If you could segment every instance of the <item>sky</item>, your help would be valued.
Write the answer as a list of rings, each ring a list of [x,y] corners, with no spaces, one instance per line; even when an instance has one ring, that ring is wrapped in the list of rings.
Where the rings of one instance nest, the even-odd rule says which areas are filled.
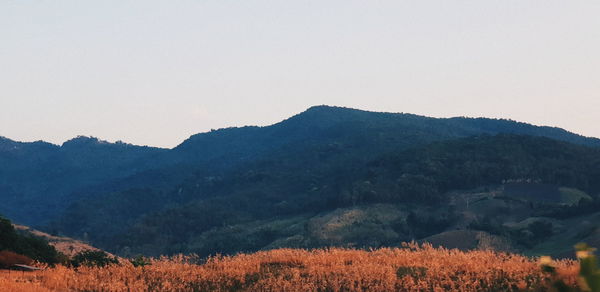
[[[315,105],[327,104],[375,111],[404,112],[437,117],[459,116],[505,118],[541,125],[555,126],[588,136],[600,137],[600,1],[507,0],[431,1],[326,0],[306,1],[207,0],[143,1],[117,0],[88,1],[38,0],[0,0],[0,135],[19,141],[43,140],[58,144],[78,135],[94,136],[110,141],[120,140],[139,145],[174,147],[193,134],[223,127],[273,124]]]

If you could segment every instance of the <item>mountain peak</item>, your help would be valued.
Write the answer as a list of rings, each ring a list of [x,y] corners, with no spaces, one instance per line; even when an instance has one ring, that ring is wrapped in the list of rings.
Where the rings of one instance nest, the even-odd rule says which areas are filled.
[[[314,105],[316,106],[312,106],[307,109],[306,112],[315,111],[331,110],[346,109],[350,109],[350,108],[338,106],[322,105]]]
[[[368,112],[368,111],[357,109],[345,107],[338,106],[322,105],[318,105],[316,106],[312,106],[308,108],[308,109],[298,115],[307,114],[334,114],[339,113],[337,114],[346,113],[361,113]]]
[[[312,120],[317,119],[337,119],[346,116],[362,113],[365,111],[344,107],[333,106],[325,105],[319,105],[310,107],[304,111],[289,118],[285,121],[308,118]]]
[[[64,142],[61,147],[65,147],[84,146],[102,144],[110,144],[110,143],[106,141],[100,140],[96,137],[80,135],[76,137]]]

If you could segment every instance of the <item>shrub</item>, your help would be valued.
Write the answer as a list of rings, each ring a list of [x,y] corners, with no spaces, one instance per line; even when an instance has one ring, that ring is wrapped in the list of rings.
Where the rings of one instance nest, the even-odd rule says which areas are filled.
[[[579,243],[576,247],[577,256],[580,262],[580,284],[585,291],[600,292],[600,269],[598,268],[597,257],[592,253],[596,250],[590,247],[584,243]]]
[[[86,250],[79,253],[74,256],[71,261],[71,266],[78,267],[82,265],[90,267],[104,267],[108,265],[120,263],[116,257],[112,257],[105,252],[99,251]]]
[[[129,260],[134,267],[143,267],[149,265],[151,265],[151,261],[148,259],[140,255],[135,258]]]
[[[588,292],[600,292],[600,270],[598,266],[597,258],[594,254],[595,248],[590,247],[584,243],[580,243],[575,246],[577,257],[579,261],[579,275],[577,283],[578,288],[574,285],[567,285],[565,282],[557,272],[550,257],[544,256],[540,258],[541,268],[543,272],[551,275],[552,285],[556,292],[579,292],[583,291]]]

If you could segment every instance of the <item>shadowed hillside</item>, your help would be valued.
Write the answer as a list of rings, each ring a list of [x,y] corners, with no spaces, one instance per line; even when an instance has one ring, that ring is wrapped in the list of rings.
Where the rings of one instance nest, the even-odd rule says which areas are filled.
[[[110,143],[93,138],[85,137],[77,137],[59,146],[43,142],[24,143],[12,141],[4,138],[0,139],[0,197],[4,203],[0,205],[0,212],[17,222],[30,224],[40,224],[58,214],[67,205],[78,198],[75,194],[82,189],[121,177],[132,175],[147,165],[152,163],[154,156],[166,150],[155,148],[143,147],[122,143]]]
[[[578,206],[580,197],[593,202],[598,192],[597,150],[600,140],[580,136],[558,128],[542,127],[506,120],[460,118],[438,119],[408,114],[380,113],[319,105],[272,126],[228,128],[195,135],[171,150],[104,142],[94,138],[80,137],[58,146],[42,142],[22,143],[1,139],[0,145],[0,197],[5,202],[0,209],[14,220],[36,226],[45,225],[45,230],[80,238],[85,237],[104,248],[120,253],[139,252],[151,254],[189,252],[205,254],[256,250],[269,247],[346,245],[357,246],[395,246],[402,240],[419,239],[453,228],[474,227],[450,206],[453,192],[503,189],[507,180],[527,180],[550,186],[552,191],[523,196],[523,200],[537,203],[537,197],[550,197],[542,209],[554,214],[571,212],[572,205]],[[319,235],[325,223],[321,218],[344,216],[345,212],[362,214],[338,235]],[[531,246],[515,239],[503,229],[502,237],[515,241],[517,246]],[[568,197],[571,207],[563,208],[559,188]],[[384,217],[375,215],[382,205]],[[471,221],[481,219],[471,213]]]
[[[254,163],[250,163],[217,177],[200,175],[179,185],[171,195],[190,198],[188,202],[168,201],[172,204],[162,211],[147,212],[160,197],[149,190],[114,195],[73,207],[67,213],[66,222],[86,222],[88,231],[101,246],[120,253],[137,252],[154,255],[178,252],[190,252],[206,255],[216,253],[231,253],[278,247],[303,247],[341,246],[364,247],[397,246],[400,242],[419,239],[457,229],[482,231],[471,248],[479,246],[479,241],[489,239],[499,243],[497,247],[504,250],[532,250],[546,239],[565,230],[566,226],[562,220],[599,211],[597,200],[600,186],[595,178],[600,174],[600,150],[548,139],[528,136],[501,135],[473,137],[434,143],[425,146],[389,153],[365,162],[319,157],[320,153],[309,150],[291,155],[280,153]],[[124,215],[134,201],[140,218],[123,217],[109,211],[118,208]],[[539,191],[532,197],[514,191],[519,184]],[[105,228],[103,222],[129,222],[119,228]],[[571,250],[571,242],[582,238],[573,237],[570,242],[558,246],[556,250]],[[433,242],[444,242],[441,236]]]

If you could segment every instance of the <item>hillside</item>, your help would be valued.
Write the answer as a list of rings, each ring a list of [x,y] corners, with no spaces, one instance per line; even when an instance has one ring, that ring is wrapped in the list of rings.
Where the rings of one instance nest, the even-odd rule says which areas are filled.
[[[23,234],[17,230],[15,228],[9,220],[0,216],[0,269],[8,268],[13,264],[29,264],[33,261],[36,261],[48,264],[55,264],[61,261],[61,257],[55,248],[42,238],[28,234]]]
[[[194,135],[173,149],[161,149],[106,142],[93,138],[80,137],[59,146],[42,142],[20,143],[5,139],[0,140],[0,196],[4,203],[0,210],[16,221],[77,238],[86,238],[99,247],[122,254],[195,252],[200,253],[251,251],[273,247],[366,246],[396,246],[402,240],[421,239],[454,228],[485,229],[478,222],[485,219],[485,212],[474,214],[457,214],[458,207],[448,203],[472,193],[500,193],[514,181],[525,180],[533,183],[538,191],[530,198],[522,196],[523,204],[540,204],[542,210],[553,214],[575,212],[581,198],[593,203],[598,193],[598,139],[585,137],[556,128],[535,126],[507,120],[459,118],[441,119],[398,113],[380,113],[318,105],[272,126],[229,128]],[[509,241],[512,249],[532,249],[534,244],[519,239],[507,228],[495,235]],[[501,225],[517,219],[509,216],[499,220]]]
[[[15,221],[29,225],[39,225],[58,214],[66,205],[82,196],[82,190],[87,187],[97,185],[117,178],[131,175],[152,164],[154,156],[166,150],[155,148],[143,147],[122,143],[110,143],[93,138],[80,136],[66,142],[60,146],[43,142],[21,143],[4,138],[0,138],[0,198],[3,202],[0,206],[0,212]]]
[[[68,257],[72,257],[81,252],[86,251],[99,251],[99,249],[79,240],[72,239],[72,238],[50,235],[50,234],[33,229],[27,226],[19,225],[14,224],[14,229],[20,234],[27,236],[31,236],[42,239],[48,242],[48,244],[56,249],[56,251],[65,255]]]
[[[119,253],[141,253],[154,255],[182,252],[196,253],[203,255],[286,247],[309,248],[327,246],[374,247],[397,246],[403,241],[422,240],[433,235],[440,234],[433,243],[446,244],[444,232],[454,230],[480,230],[474,241],[491,240],[498,243],[498,249],[534,252],[543,241],[566,231],[570,218],[600,211],[597,202],[600,186],[596,178],[600,171],[600,150],[539,137],[506,135],[456,139],[390,153],[352,167],[344,160],[312,159],[313,151],[291,155],[283,154],[241,167],[218,178],[199,177],[195,180],[190,179],[178,187],[178,194],[193,198],[187,203],[173,203],[165,210],[145,213],[137,220],[113,219],[116,214],[103,211],[112,208],[131,209],[131,205],[105,201],[79,205],[76,213],[88,227],[87,231],[100,246]],[[122,202],[125,198],[136,203],[134,212],[154,203],[151,191],[141,191],[117,198]],[[581,231],[549,252],[555,254],[571,250],[572,243],[587,237]],[[117,228],[102,228],[106,223],[129,222]],[[597,228],[592,222],[586,229]]]

